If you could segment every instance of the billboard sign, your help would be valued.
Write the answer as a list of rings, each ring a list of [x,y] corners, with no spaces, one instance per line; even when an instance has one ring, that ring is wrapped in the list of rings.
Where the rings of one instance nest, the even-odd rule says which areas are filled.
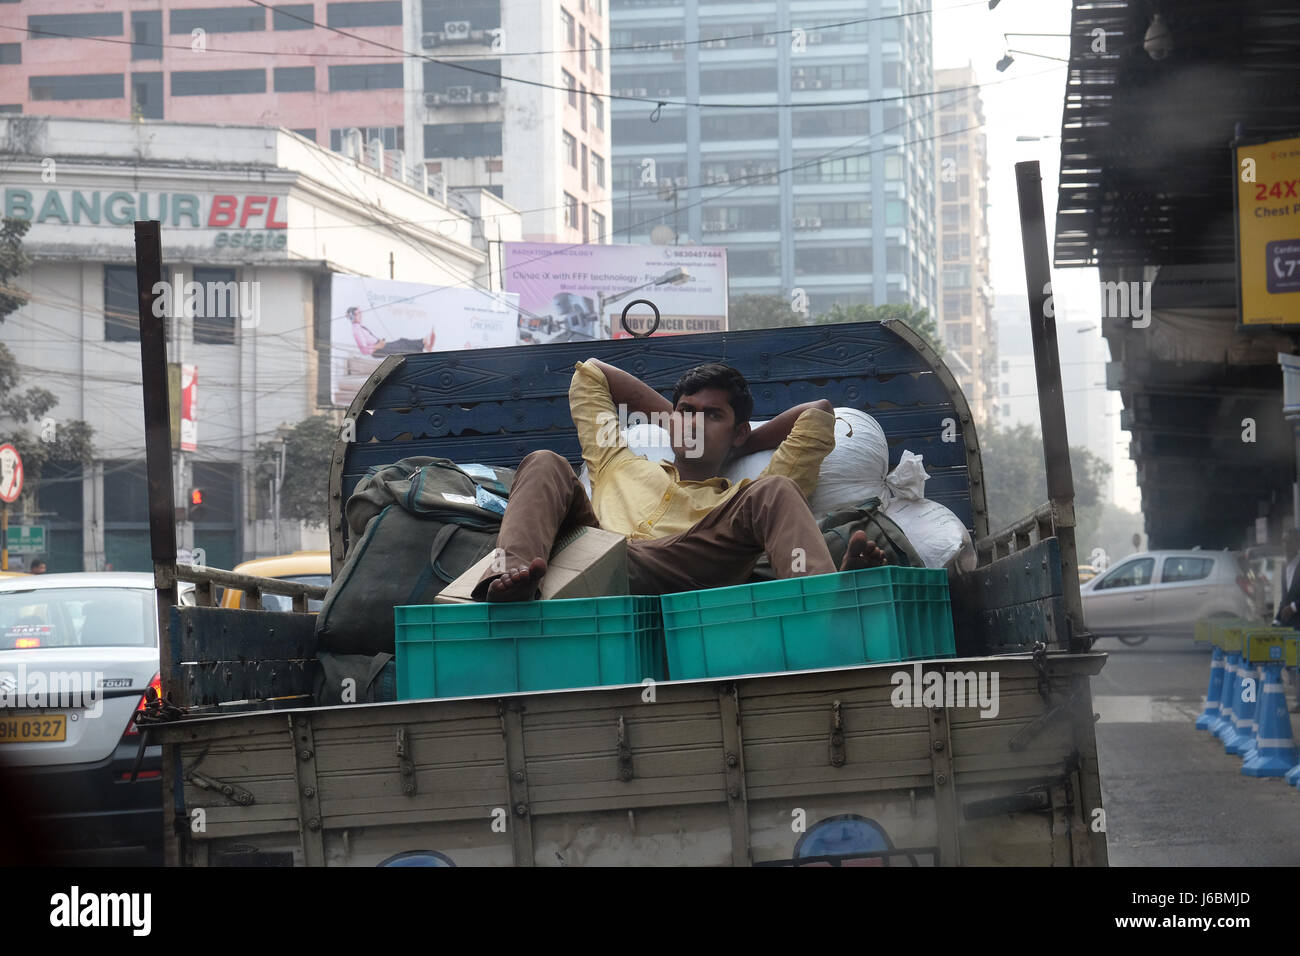
[[[334,274],[331,281],[331,393],[334,404],[347,405],[387,355],[498,347],[516,345],[517,295],[465,287],[445,287],[382,279]]]
[[[1240,322],[1244,326],[1300,326],[1300,137],[1234,147],[1236,187],[1237,257]]]
[[[727,318],[726,250],[720,247],[651,245],[575,245],[559,243],[504,243],[505,288],[519,295],[519,337],[521,344],[629,337],[619,324],[624,307],[638,299],[652,300],[662,317],[656,335],[668,335],[725,331]],[[652,312],[643,304],[629,310],[628,325],[637,332],[649,330]]]

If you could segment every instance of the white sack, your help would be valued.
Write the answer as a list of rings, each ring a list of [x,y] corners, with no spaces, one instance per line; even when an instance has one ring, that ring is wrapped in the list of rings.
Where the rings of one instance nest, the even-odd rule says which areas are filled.
[[[668,431],[656,425],[644,423],[629,427],[623,431],[628,447],[634,454],[642,456],[653,462],[664,461],[672,462],[674,458]],[[583,487],[590,497],[591,490],[587,463],[583,463],[578,476]]]
[[[888,476],[887,483],[891,496],[881,510],[899,526],[928,568],[951,568],[961,571],[970,571],[976,567],[977,561],[969,533],[960,519],[944,505],[924,498],[924,483],[929,476],[924,470],[922,457],[904,450],[899,465]]]

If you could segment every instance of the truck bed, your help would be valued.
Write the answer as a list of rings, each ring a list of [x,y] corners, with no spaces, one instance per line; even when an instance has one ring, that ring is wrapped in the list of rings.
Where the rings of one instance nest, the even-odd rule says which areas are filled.
[[[1105,837],[1092,826],[1100,800],[1088,681],[1102,666],[1104,654],[1045,655],[1042,674],[1031,655],[970,658],[571,691],[263,712],[182,721],[153,730],[171,749],[180,787],[183,862],[193,865],[378,865],[418,850],[442,865],[1105,865]],[[900,706],[899,676],[916,670],[998,675],[998,715],[982,718],[978,708]]]

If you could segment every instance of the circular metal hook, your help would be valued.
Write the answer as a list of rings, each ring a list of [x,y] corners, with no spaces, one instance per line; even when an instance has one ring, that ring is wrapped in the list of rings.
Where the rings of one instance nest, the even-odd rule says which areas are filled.
[[[660,310],[649,299],[639,299],[629,302],[622,312],[620,320],[623,329],[634,338],[648,338],[657,330],[660,324]],[[626,321],[628,312],[632,307],[639,304],[646,304],[654,311],[654,324],[646,333],[639,333],[630,329]]]

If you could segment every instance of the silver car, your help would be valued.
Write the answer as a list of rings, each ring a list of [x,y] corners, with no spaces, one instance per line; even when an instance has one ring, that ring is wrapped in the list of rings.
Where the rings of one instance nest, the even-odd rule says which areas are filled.
[[[1096,637],[1116,637],[1128,644],[1138,644],[1151,635],[1192,636],[1197,619],[1212,617],[1258,617],[1253,594],[1255,582],[1238,554],[1228,551],[1168,550],[1137,553],[1125,558],[1081,587],[1085,623]]]
[[[48,850],[92,860],[86,851],[139,847],[160,851],[163,824],[160,776],[161,747],[147,747],[137,780],[130,782],[141,740],[131,717],[143,706],[146,689],[159,683],[158,635],[153,575],[146,573],[68,573],[0,579],[0,759],[5,785],[19,795],[29,820],[51,843]],[[182,603],[192,603],[192,585],[183,586]]]

